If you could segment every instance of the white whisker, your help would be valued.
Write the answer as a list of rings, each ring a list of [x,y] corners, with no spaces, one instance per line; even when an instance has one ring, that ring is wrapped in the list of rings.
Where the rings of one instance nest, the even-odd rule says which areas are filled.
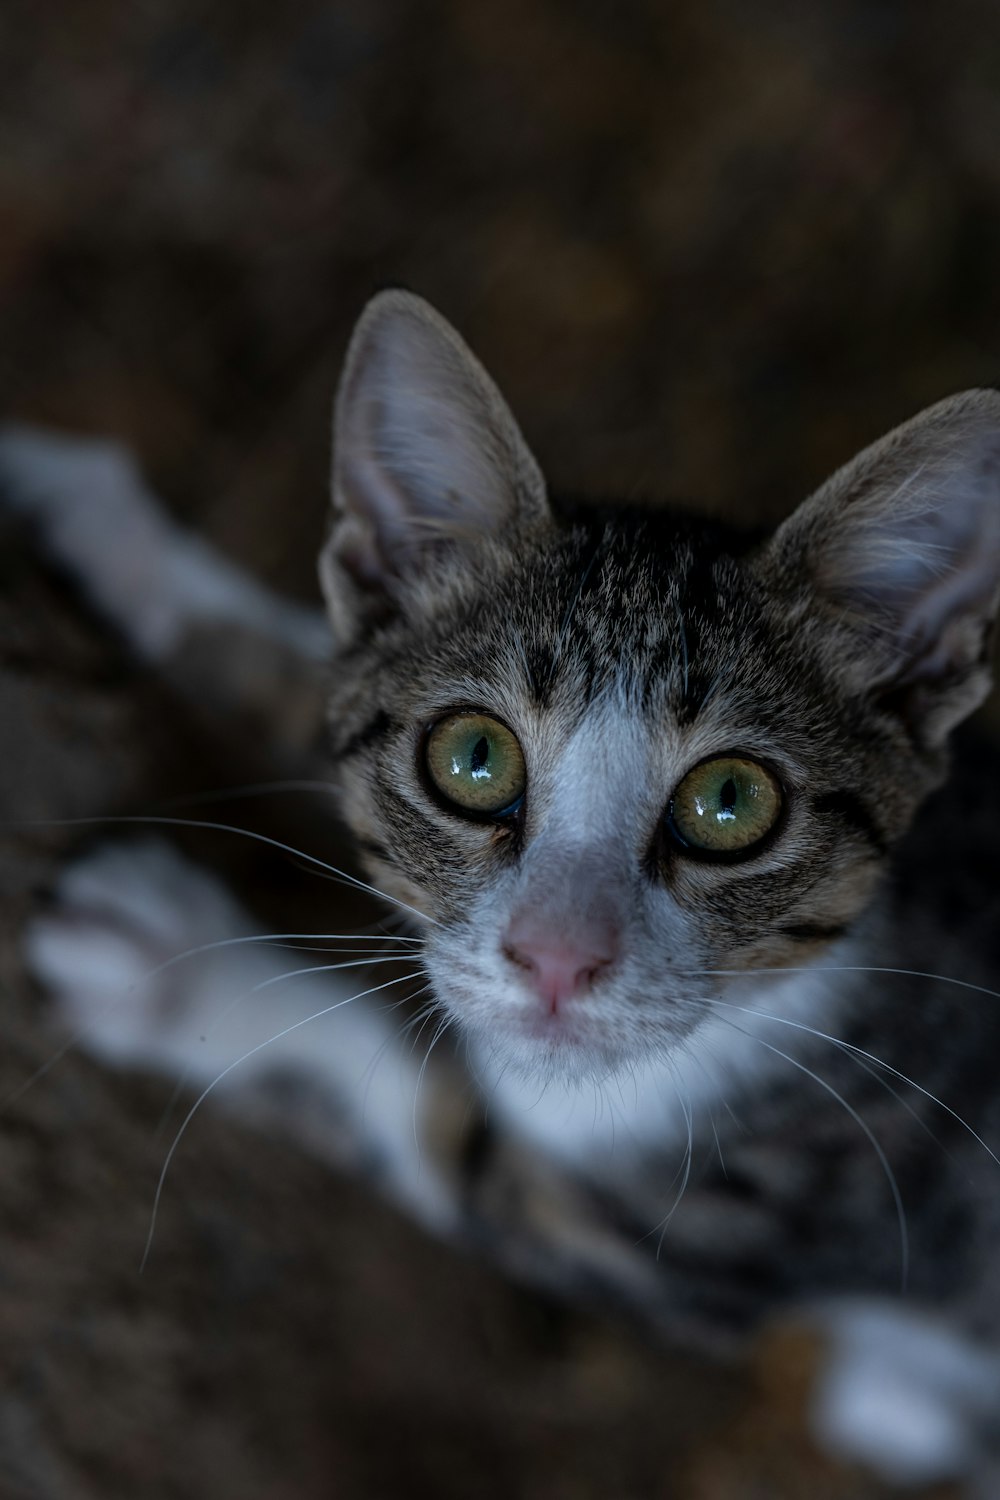
[[[670,1188],[680,1176],[680,1183],[673,1203],[667,1213],[651,1233],[659,1230],[656,1255],[656,1260],[660,1259],[667,1230],[684,1196],[689,1181],[693,1158],[693,1120],[690,1102],[682,1094],[677,1083],[677,1099],[686,1123],[687,1137],[685,1150],[681,1165],[671,1183]]]
[[[868,965],[816,965],[794,967],[790,966],[754,967],[753,974],[828,974],[845,973],[878,974],[924,979],[943,983],[1000,1000],[1000,991],[978,983],[928,971],[921,971],[899,967]],[[725,969],[702,969],[689,971],[696,977],[730,977],[747,978],[747,970]]]
[[[8,824],[17,828],[91,826],[98,824],[168,826],[237,834],[306,862],[311,868],[325,872],[339,882],[364,891],[409,912],[423,922],[436,926],[441,925],[436,919],[403,901],[332,865],[316,856],[300,850],[266,834],[213,820],[176,819],[165,816],[139,815],[116,815],[110,816],[49,820],[30,820]]]
[[[263,981],[228,1001],[212,1015],[205,1029],[203,1040],[207,1039],[228,1016],[252,994],[282,979],[290,979],[302,974],[339,971],[359,967],[372,967],[376,965],[402,962],[399,954],[392,954],[351,960],[339,964],[300,969]],[[177,1101],[187,1084],[194,1066],[194,1059],[181,1072],[156,1132],[157,1136],[161,1133]]]
[[[895,1077],[922,1095],[956,1121],[982,1148],[996,1165],[1000,1167],[1000,1158],[966,1120],[953,1108],[915,1080],[879,1057],[854,1044],[804,1023],[757,1009],[712,998],[704,998],[692,1003],[702,1004],[729,1009],[789,1027],[830,1043],[859,1060],[863,1059]],[[910,1108],[910,1113],[927,1129],[924,1123]],[[899,1102],[909,1109],[905,1100]]]
[[[288,932],[264,934],[246,934],[196,945],[176,954],[145,972],[114,996],[97,1012],[91,1026],[107,1018],[127,997],[185,960],[212,952],[240,945],[265,944],[277,947],[295,947],[298,943],[353,942],[389,942],[406,945],[405,952],[391,957],[408,958],[424,944],[422,938],[387,934],[347,934]],[[9,1109],[71,1051],[87,1040],[89,1027],[75,1030],[36,1068],[14,1089],[0,1101],[0,1109]],[[363,949],[324,949],[318,946],[303,950],[365,953]],[[384,956],[374,947],[368,961],[375,961]]]
[[[723,1022],[741,1034],[787,1062],[810,1078],[835,1099],[864,1133],[876,1154],[887,1180],[895,1207],[900,1233],[901,1268],[901,1291],[905,1292],[909,1276],[909,1243],[905,1209],[896,1178],[884,1150],[868,1124],[853,1106],[824,1078],[801,1061],[723,1016]],[[693,1000],[689,1004],[713,1003]]]
[[[149,1228],[140,1264],[140,1273],[144,1270],[152,1247],[161,1198],[168,1170],[182,1139],[199,1108],[224,1078],[248,1060],[268,1047],[306,1025],[367,996],[381,991],[395,984],[419,977],[419,970],[411,974],[399,976],[323,1008],[277,1032],[271,1037],[249,1049],[222,1070],[201,1092],[189,1110],[177,1132],[165,1158],[156,1187]],[[276,981],[269,980],[253,988],[259,990]]]
[[[412,1112],[412,1125],[413,1137],[418,1155],[418,1172],[422,1161],[422,1149],[420,1140],[417,1120],[420,1091],[431,1054],[438,1042],[448,1029],[450,1022],[448,1016],[443,1016],[432,1037],[422,1061],[416,1080]]]
[[[725,1161],[721,1143],[713,1113],[709,1109],[709,1119],[713,1135],[715,1146],[724,1180],[728,1181],[728,1172]]]
[[[392,1046],[403,1040],[417,1021],[434,1012],[435,1004],[433,1000],[428,1006],[424,1007],[398,1031],[389,1031],[366,1066],[361,1078],[363,1089],[361,1116],[363,1121],[367,1112],[369,1095],[378,1067]],[[420,999],[430,988],[425,983],[383,1009],[388,1012],[393,1012]]]

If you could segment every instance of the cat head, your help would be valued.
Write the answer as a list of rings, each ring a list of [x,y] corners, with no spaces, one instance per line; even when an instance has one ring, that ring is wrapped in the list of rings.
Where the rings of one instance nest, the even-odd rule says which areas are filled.
[[[351,343],[336,403],[332,525],[320,569],[336,638],[331,727],[344,811],[377,885],[420,916],[432,983],[446,1011],[518,1068],[582,1078],[673,1053],[707,1023],[707,1001],[761,968],[794,970],[821,957],[863,912],[888,852],[943,771],[947,734],[989,691],[989,642],[1000,590],[1000,395],[976,390],[940,403],[862,452],[763,542],[664,510],[591,507],[570,512],[550,502],[541,472],[497,388],[451,327],[416,296],[387,291],[368,304]]]

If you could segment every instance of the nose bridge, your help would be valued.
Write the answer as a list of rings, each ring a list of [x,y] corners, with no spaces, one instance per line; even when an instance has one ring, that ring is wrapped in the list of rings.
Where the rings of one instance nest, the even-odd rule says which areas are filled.
[[[579,931],[590,925],[601,927],[613,923],[620,925],[624,910],[628,876],[618,851],[584,840],[557,846],[553,838],[544,838],[525,863],[518,907],[523,911],[531,911],[549,922],[563,923]]]
[[[620,705],[609,703],[600,711],[591,712],[567,739],[561,750],[545,769],[544,781],[535,800],[534,817],[525,854],[528,867],[544,868],[564,862],[575,865],[584,875],[618,864],[618,874],[624,874],[649,786],[649,753],[643,726]]]
[[[628,893],[634,880],[646,758],[637,727],[619,714],[604,713],[579,726],[547,770],[544,786],[540,788],[521,866],[517,908],[522,914],[532,909],[546,923],[564,922],[579,935],[589,922],[598,928],[623,927]]]

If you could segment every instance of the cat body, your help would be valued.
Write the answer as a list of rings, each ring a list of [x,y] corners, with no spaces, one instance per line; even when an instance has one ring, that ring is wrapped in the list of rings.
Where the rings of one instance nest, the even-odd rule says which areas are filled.
[[[969,1467],[1000,1412],[1000,1121],[996,840],[1000,822],[994,752],[965,746],[946,789],[950,731],[986,697],[1000,578],[1000,396],[985,390],[946,400],[860,454],[767,538],[653,507],[558,505],[495,386],[450,327],[418,298],[390,291],[369,304],[349,351],[335,415],[332,527],[320,567],[335,639],[328,714],[336,794],[371,881],[419,938],[418,966],[457,1045],[414,1064],[375,1009],[344,1009],[325,1058],[304,1027],[309,1014],[347,1004],[330,975],[318,976],[279,1040],[280,1061],[336,1099],[343,1161],[351,1133],[376,1144],[359,1155],[424,1220],[563,1294],[615,1301],[667,1337],[727,1349],[780,1305],[825,1309],[835,1337],[872,1326],[847,1298],[879,1296],[900,1331],[893,1377],[917,1411],[931,1383],[945,1434],[922,1460],[914,1433],[873,1398],[851,1417],[852,1392],[888,1389],[884,1375],[842,1383],[822,1422],[847,1447],[924,1478]],[[247,1042],[243,1070],[190,1046],[191,1077],[221,1092],[268,1060],[266,1048]],[[65,993],[74,983],[51,924],[35,933],[35,968]],[[405,1082],[368,1109],[365,1079],[380,1036]],[[927,1321],[943,1316],[973,1379],[950,1384]],[[176,1064],[185,1047],[149,1034],[133,1054]],[[874,1342],[891,1365],[894,1340],[883,1332]]]
[[[937,1299],[964,1282],[925,1248],[962,1201],[948,1204],[949,1154],[982,1184],[984,1220],[997,1216],[996,1163],[977,1136],[996,1142],[1000,1119],[989,1065],[998,1041],[993,999],[961,986],[995,982],[996,894],[986,886],[960,913],[965,931],[957,944],[939,861],[982,864],[982,801],[972,824],[955,814],[939,859],[918,859],[919,837],[899,849],[900,875],[886,888],[888,858],[946,769],[946,733],[987,691],[987,651],[1000,576],[1000,399],[986,391],[945,403],[853,461],[767,541],[658,510],[558,512],[495,390],[446,327],[409,298],[386,293],[361,321],[342,386],[335,444],[335,520],[323,571],[342,645],[329,717],[344,807],[375,884],[425,916],[425,963],[439,1001],[470,1039],[484,1090],[511,1128],[577,1169],[661,1259],[666,1300],[683,1302],[683,1317],[731,1324],[777,1296],[901,1287]],[[483,822],[429,787],[422,738],[442,716],[483,713],[512,731],[523,751],[527,785],[517,810]],[[775,823],[746,850],[692,848],[672,825],[671,797],[690,771],[730,755],[770,768],[783,790]]]

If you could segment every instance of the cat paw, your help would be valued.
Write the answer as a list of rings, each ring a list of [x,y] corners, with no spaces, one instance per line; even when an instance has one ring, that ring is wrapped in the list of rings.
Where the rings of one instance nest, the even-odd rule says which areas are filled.
[[[975,1478],[989,1460],[990,1434],[1000,1402],[1000,1355],[974,1344],[966,1335],[931,1316],[875,1299],[835,1303],[818,1315],[828,1342],[828,1355],[814,1394],[811,1425],[820,1445],[838,1458],[866,1465],[888,1483],[906,1487]]]
[[[227,625],[282,645],[310,664],[327,660],[330,634],[322,612],[275,595],[196,535],[177,526],[150,490],[129,450],[112,442],[68,436],[23,424],[0,425],[0,502],[31,524],[46,555],[73,579],[93,608],[117,630],[136,654],[157,664],[169,658],[194,629]]]
[[[105,846],[62,872],[52,906],[29,925],[23,938],[28,971],[52,994],[59,1015],[84,1050],[111,1062],[157,1061],[183,1047],[185,1036],[198,1025],[199,995],[204,983],[204,967],[180,956],[249,931],[248,919],[217,879],[160,840],[147,840]]]
[[[161,841],[107,845],[64,871],[51,908],[28,927],[24,941],[28,971],[49,991],[74,1043],[106,1064],[147,1068],[206,1092],[247,1119],[296,1141],[313,1154],[376,1180],[385,1193],[439,1232],[452,1232],[460,1216],[449,1170],[437,1139],[461,1094],[440,1055],[428,1060],[415,1055],[396,1019],[394,1004],[422,975],[419,970],[392,979],[382,967],[363,975],[352,944],[341,975],[336,952],[293,953],[257,940],[248,917],[216,878]],[[377,943],[369,956],[380,965],[388,955]]]
[[[127,450],[111,442],[72,437],[13,422],[0,427],[0,493],[4,506],[30,523],[42,552],[75,582],[93,607],[123,633],[139,653],[156,659],[168,653],[176,635],[176,622],[167,604],[162,583],[163,559],[170,553],[170,528],[146,489],[134,460]]]

